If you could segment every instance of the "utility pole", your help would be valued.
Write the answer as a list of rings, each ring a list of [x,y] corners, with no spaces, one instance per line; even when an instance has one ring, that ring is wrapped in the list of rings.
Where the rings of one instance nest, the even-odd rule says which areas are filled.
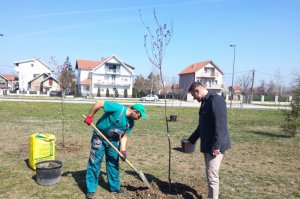
[[[252,75],[252,79],[251,92],[250,102],[248,103],[251,103],[253,99],[253,93],[254,79],[255,75],[255,71],[253,68]]]
[[[231,94],[230,109],[232,108],[233,93],[234,95],[233,91],[234,91],[233,87],[234,77],[235,61],[235,53],[236,45],[229,45],[229,46],[234,48],[233,62],[233,66],[232,79],[231,90]]]

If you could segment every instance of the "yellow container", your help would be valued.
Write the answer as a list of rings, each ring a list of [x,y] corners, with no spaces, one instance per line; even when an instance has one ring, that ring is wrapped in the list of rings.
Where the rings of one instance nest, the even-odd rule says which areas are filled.
[[[33,170],[37,170],[35,164],[42,161],[49,160],[55,160],[55,141],[56,139],[54,135],[51,134],[47,134],[35,133],[30,136],[29,141],[29,165]]]

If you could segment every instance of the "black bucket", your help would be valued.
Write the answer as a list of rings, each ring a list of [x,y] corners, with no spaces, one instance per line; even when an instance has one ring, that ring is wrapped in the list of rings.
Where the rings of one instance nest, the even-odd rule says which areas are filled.
[[[173,122],[177,121],[177,115],[170,115],[170,121],[175,121]]]
[[[37,183],[41,185],[51,185],[55,184],[59,182],[61,178],[61,173],[60,168],[63,166],[61,161],[53,160],[47,160],[49,161],[44,161],[36,163],[36,175]]]
[[[182,152],[189,153],[193,153],[195,149],[195,144],[194,144],[189,148],[186,147],[186,143],[189,141],[187,139],[183,139],[181,140]]]

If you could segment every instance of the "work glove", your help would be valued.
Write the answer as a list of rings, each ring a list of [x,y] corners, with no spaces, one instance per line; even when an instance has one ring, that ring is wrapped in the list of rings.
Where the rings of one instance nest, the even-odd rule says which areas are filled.
[[[88,125],[90,125],[92,122],[92,117],[89,115],[86,117],[84,122]]]
[[[121,160],[124,161],[126,160],[126,151],[121,151],[121,155],[122,153],[123,157],[120,156]]]

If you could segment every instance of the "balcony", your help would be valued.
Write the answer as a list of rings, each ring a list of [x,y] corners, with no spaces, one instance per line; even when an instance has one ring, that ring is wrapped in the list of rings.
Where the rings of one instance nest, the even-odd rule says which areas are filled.
[[[197,77],[199,78],[203,77],[202,78],[204,77],[209,78],[216,78],[216,77],[215,73],[206,73],[204,72],[200,74],[201,75]]]
[[[120,70],[115,69],[111,69],[109,70],[105,70],[105,74],[120,74]]]
[[[222,89],[223,88],[222,84],[218,84],[208,83],[208,82],[204,84],[206,85],[203,85],[207,88],[212,89]]]
[[[128,82],[122,82],[124,83],[120,82],[107,81],[104,81],[100,82],[94,83],[94,86],[97,86],[95,87],[100,86],[128,86],[132,85]]]

